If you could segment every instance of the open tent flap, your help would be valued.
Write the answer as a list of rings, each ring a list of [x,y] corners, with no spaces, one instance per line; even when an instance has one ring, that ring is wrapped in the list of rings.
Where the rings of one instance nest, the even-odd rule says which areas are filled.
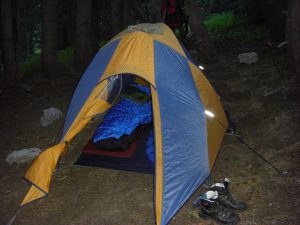
[[[119,96],[127,95],[126,90],[131,83],[150,84],[141,79],[129,74],[123,74],[110,77],[99,83],[93,90],[62,139],[61,142],[46,150],[34,161],[28,170],[25,177],[32,185],[29,191],[21,204],[21,206],[47,195],[49,191],[49,187],[52,174],[60,157],[65,153],[67,146],[95,115],[105,112],[119,101]],[[177,205],[172,202],[176,208],[165,207],[169,200],[167,194],[169,186],[168,181],[172,175],[172,171],[174,171],[173,165],[168,163],[168,161],[178,161],[182,157],[180,153],[177,160],[167,159],[178,155],[166,154],[163,151],[170,148],[166,144],[173,146],[174,141],[167,141],[167,139],[171,140],[175,140],[176,138],[168,136],[175,132],[179,132],[177,136],[182,134],[180,130],[181,125],[176,123],[175,121],[188,121],[192,118],[184,116],[187,108],[192,109],[183,105],[182,112],[176,111],[182,102],[180,98],[175,97],[175,91],[178,97],[184,91],[177,88],[173,88],[170,94],[166,89],[170,86],[163,85],[158,87],[161,92],[160,96],[157,92],[157,89],[150,85],[152,103],[154,132],[155,158],[155,205],[157,224],[165,224],[183,203],[185,199],[175,199],[181,203]],[[174,121],[169,121],[170,113],[166,107],[166,103],[172,101],[173,113]],[[195,102],[200,102],[195,92],[190,91],[189,95],[189,103],[192,95]],[[200,173],[206,172],[203,176],[199,176],[201,181],[197,180],[197,184],[201,183],[204,178],[208,175],[208,167]],[[200,110],[195,107],[197,113],[201,113],[203,121],[204,109]],[[185,149],[185,145],[175,146],[176,150]],[[205,134],[205,126],[200,125],[202,130],[200,134]],[[201,151],[203,155],[208,147],[203,147]],[[196,139],[200,140],[198,135],[195,140],[188,144],[196,143]],[[191,168],[198,168],[196,161]],[[172,124],[176,124],[176,130],[170,127]],[[191,188],[183,186],[181,191]],[[190,192],[192,193],[198,185],[195,185]],[[188,149],[197,149],[198,144],[193,147]],[[160,109],[160,103],[163,103],[164,108]],[[176,174],[181,174],[184,170],[180,172],[178,170]],[[193,116],[193,118],[199,118],[199,116]],[[190,121],[189,126],[194,125]],[[137,96],[138,100],[142,96]],[[208,161],[203,164],[208,165]],[[170,193],[175,194],[172,190]],[[186,156],[185,152],[181,152]],[[168,82],[161,82],[166,84]]]
[[[147,84],[148,83],[139,78],[129,74],[124,74],[121,76],[119,75],[113,76],[99,83],[94,89],[86,101],[84,105],[68,130],[62,139],[60,143],[53,146],[45,150],[41,154],[31,165],[25,175],[25,179],[32,183],[32,186],[28,193],[21,204],[24,205],[32,201],[40,198],[48,194],[52,174],[56,167],[58,161],[65,152],[67,148],[67,144],[71,142],[74,138],[87,124],[93,117],[108,110],[112,105],[117,103],[119,97],[128,86],[133,83]],[[141,96],[137,96],[137,98],[141,98]]]
[[[42,152],[38,158],[33,162],[27,171],[25,175],[25,179],[32,183],[32,186],[22,202],[21,205],[22,206],[32,201],[40,198],[48,194],[51,177],[54,170],[60,157],[64,154],[67,148],[67,143],[70,143],[74,138],[87,124],[96,114],[103,112],[110,108],[111,104],[110,104],[105,100],[100,97],[107,97],[105,93],[108,82],[109,81],[105,80],[97,85],[92,92],[81,109],[79,113],[66,133],[59,144],[57,144],[49,148]]]
[[[119,97],[115,97],[112,101],[116,103],[107,112],[98,126],[91,140],[84,148],[82,153],[79,158],[75,163],[75,165],[98,167],[114,169],[134,172],[151,173],[153,172],[154,159],[154,140],[153,135],[149,135],[152,129],[152,110],[151,95],[149,87],[149,84],[144,85],[136,83],[136,79],[131,79],[133,84],[129,84],[121,90],[115,90],[115,93],[119,93]],[[116,79],[112,79],[116,83]],[[122,75],[126,77],[128,75]],[[121,85],[115,85],[119,87]]]

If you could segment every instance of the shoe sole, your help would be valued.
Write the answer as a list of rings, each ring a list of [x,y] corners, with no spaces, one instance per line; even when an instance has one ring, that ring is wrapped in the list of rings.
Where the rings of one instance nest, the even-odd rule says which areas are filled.
[[[208,215],[201,213],[203,212],[198,212],[198,214],[201,218],[206,219],[214,220],[216,222],[221,225],[236,225],[238,224],[240,220],[238,216],[238,220],[234,222],[229,223],[225,223],[221,221],[220,221],[217,219]]]

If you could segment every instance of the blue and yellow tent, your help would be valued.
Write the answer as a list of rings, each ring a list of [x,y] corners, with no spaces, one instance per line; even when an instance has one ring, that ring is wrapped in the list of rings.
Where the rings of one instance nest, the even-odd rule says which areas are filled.
[[[107,87],[110,78],[117,75],[132,74],[150,85],[151,90],[155,144],[154,205],[157,225],[167,224],[195,190],[206,180],[214,163],[228,125],[228,122],[218,96],[199,68],[192,61],[172,32],[165,24],[159,23],[154,25],[160,32],[150,33],[144,30],[125,30],[100,49],[83,75],[71,100],[67,114],[60,143],[45,150],[32,164],[24,177],[33,184],[20,206],[45,196],[49,193],[49,187],[52,174],[60,158],[66,151],[68,145],[95,115],[106,111],[111,105],[108,100],[109,94]]]

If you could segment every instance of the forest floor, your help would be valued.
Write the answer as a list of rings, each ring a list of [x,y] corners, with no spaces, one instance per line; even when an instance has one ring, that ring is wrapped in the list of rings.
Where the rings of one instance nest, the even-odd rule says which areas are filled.
[[[297,225],[300,220],[300,113],[299,86],[295,77],[288,75],[285,80],[275,68],[269,48],[265,46],[250,46],[220,49],[220,62],[208,67],[205,72],[208,78],[224,94],[224,103],[237,127],[237,133],[243,135],[245,141],[280,169],[287,169],[287,176],[280,175],[257,156],[231,136],[226,136],[211,174],[211,181],[221,181],[227,176],[231,181],[231,193],[237,198],[247,202],[249,209],[240,213],[241,225],[265,225],[276,224]],[[65,159],[62,168],[53,175],[49,196],[24,207],[15,219],[14,224],[27,225],[143,225],[154,224],[153,201],[153,176],[98,168],[79,167],[71,166],[74,161],[89,138],[88,132],[83,132],[76,139]],[[71,75],[63,74],[50,81],[38,74],[22,80],[21,87],[16,90],[2,90],[0,101],[0,136],[0,224],[6,224],[28,190],[28,185],[22,178],[30,163],[8,165],[5,161],[5,156],[14,150],[32,147],[45,148],[54,143],[58,131],[63,123],[62,119],[45,128],[40,125],[42,110],[51,107],[57,107],[65,113],[70,99],[80,75],[72,73]],[[197,216],[197,210],[192,207],[192,201],[206,189],[203,184],[175,216],[169,225],[211,225],[216,223]],[[260,59],[257,63],[249,65],[239,64],[237,58],[238,53],[256,51]],[[284,60],[280,60],[279,64],[284,64]]]

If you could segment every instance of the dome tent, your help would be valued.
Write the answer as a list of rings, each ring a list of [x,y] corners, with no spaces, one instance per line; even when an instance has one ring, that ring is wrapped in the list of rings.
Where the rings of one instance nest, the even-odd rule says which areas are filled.
[[[150,85],[153,115],[155,152],[154,191],[155,224],[166,225],[192,194],[207,178],[214,163],[228,125],[227,119],[218,96],[199,68],[192,61],[189,55],[182,47],[171,30],[163,23],[133,26],[122,32],[100,49],[83,75],[74,93],[69,106],[63,130],[61,141],[57,144],[45,150],[30,166],[25,177],[32,185],[20,206],[45,196],[49,193],[50,181],[53,172],[60,158],[66,151],[68,145],[80,131],[84,129],[87,124],[94,116],[107,110],[111,107],[109,84],[111,79],[117,75],[121,76],[130,74],[141,78]]]

